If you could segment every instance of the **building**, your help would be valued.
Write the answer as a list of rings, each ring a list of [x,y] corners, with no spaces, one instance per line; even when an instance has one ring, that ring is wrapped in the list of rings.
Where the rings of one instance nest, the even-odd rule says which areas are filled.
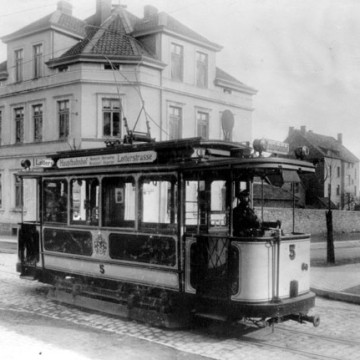
[[[306,146],[309,150],[309,154],[306,159],[313,162],[316,168],[315,177],[302,178],[306,191],[306,204],[316,207],[328,207],[330,198],[330,206],[340,209],[349,210],[353,209],[355,205],[355,200],[358,196],[359,192],[359,159],[348,150],[342,143],[342,134],[338,134],[337,139],[332,137],[318,134],[311,131],[307,131],[305,126],[301,126],[300,130],[290,127],[288,136],[285,142],[289,143],[290,152],[294,153],[295,149],[299,147]]]
[[[20,184],[16,174],[25,158],[30,159],[32,167],[39,166],[47,155],[56,151],[104,146],[104,141],[120,140],[127,133],[127,129],[151,133],[151,137],[161,140],[200,136],[206,138],[231,139],[235,141],[251,141],[253,98],[256,91],[228,74],[216,66],[216,55],[222,48],[188,28],[171,16],[151,6],[145,6],[143,18],[138,18],[121,6],[112,6],[111,0],[97,0],[96,13],[85,21],[72,16],[72,5],[66,1],[59,1],[56,11],[2,38],[7,47],[7,60],[0,65],[0,232],[14,232],[21,217],[21,203]],[[232,129],[222,129],[222,118],[225,113],[234,120]],[[25,192],[25,216],[28,204]]]

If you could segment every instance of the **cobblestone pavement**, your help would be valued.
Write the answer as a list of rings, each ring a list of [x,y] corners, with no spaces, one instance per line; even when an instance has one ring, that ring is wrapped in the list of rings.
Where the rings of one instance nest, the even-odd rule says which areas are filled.
[[[45,316],[54,319],[59,319],[94,329],[108,332],[112,334],[126,335],[164,345],[189,353],[222,360],[233,359],[255,359],[259,360],[274,358],[278,360],[307,359],[360,359],[360,334],[358,330],[358,325],[360,318],[359,305],[349,304],[317,298],[315,312],[321,316],[321,327],[315,328],[310,324],[303,325],[292,322],[276,325],[273,333],[270,328],[249,331],[249,328],[225,331],[220,326],[210,326],[192,330],[173,331],[161,329],[96,313],[90,313],[71,307],[52,302],[46,299],[46,292],[47,286],[36,282],[21,280],[15,272],[15,255],[0,254],[0,310],[17,311]],[[0,324],[0,331],[4,330]]]

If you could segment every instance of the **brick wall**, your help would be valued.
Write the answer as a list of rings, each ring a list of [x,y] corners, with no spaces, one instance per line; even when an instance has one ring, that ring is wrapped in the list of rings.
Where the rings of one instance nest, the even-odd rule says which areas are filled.
[[[326,210],[312,209],[295,209],[295,232],[300,232],[309,233],[313,235],[321,235],[326,234]],[[351,211],[333,210],[333,229],[334,233],[349,233],[360,232],[360,211]],[[285,232],[292,232],[292,228],[293,212],[292,208],[264,208],[263,212],[265,221],[269,221],[282,220],[282,227]],[[261,208],[256,208],[257,215],[261,214]]]

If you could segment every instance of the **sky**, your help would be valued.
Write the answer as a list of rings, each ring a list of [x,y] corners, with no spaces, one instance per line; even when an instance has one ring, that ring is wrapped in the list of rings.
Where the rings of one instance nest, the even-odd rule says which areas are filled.
[[[343,144],[360,160],[360,1],[355,0],[143,0],[121,0],[121,4],[127,5],[127,10],[142,18],[144,5],[150,4],[166,12],[211,41],[224,47],[217,55],[217,66],[259,92],[254,97],[253,128],[253,138],[268,138],[279,141],[284,141],[290,127],[306,126],[307,130],[336,138],[338,133],[343,134]],[[56,10],[57,0],[0,0],[0,38]],[[71,0],[73,7],[73,15],[83,20],[94,13],[96,0]],[[6,46],[0,43],[0,62],[6,60]],[[112,0],[116,5],[120,0]]]

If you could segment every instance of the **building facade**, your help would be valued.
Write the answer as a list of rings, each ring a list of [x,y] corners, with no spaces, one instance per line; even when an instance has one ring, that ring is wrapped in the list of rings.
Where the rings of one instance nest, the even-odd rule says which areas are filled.
[[[193,31],[169,15],[149,6],[145,7],[143,18],[138,18],[120,6],[112,6],[111,0],[97,0],[96,13],[85,21],[72,16],[72,5],[65,1],[59,1],[55,12],[11,34],[2,37],[2,41],[7,45],[7,60],[0,65],[0,232],[15,232],[22,215],[21,210],[22,199],[19,180],[16,175],[24,159],[30,159],[32,167],[40,166],[47,155],[57,151],[105,146],[104,141],[109,140],[121,141],[128,129],[151,133],[151,137],[162,140],[200,136],[205,138],[226,139],[237,141],[251,141],[253,99],[257,91],[231,76],[216,66],[216,55],[222,48]],[[222,125],[224,111],[233,116],[235,126],[225,134]],[[28,204],[25,192],[24,197],[26,214]]]
[[[307,197],[306,204],[315,207],[328,207],[330,202],[330,207],[346,210],[350,210],[354,209],[355,201],[359,194],[359,159],[348,150],[342,143],[342,134],[338,134],[337,139],[332,137],[314,133],[311,130],[307,131],[304,125],[299,129],[289,128],[289,133],[285,142],[289,143],[290,152],[294,152],[299,147],[306,146],[309,150],[309,154],[306,159],[314,163],[316,171],[314,177],[303,179]]]

